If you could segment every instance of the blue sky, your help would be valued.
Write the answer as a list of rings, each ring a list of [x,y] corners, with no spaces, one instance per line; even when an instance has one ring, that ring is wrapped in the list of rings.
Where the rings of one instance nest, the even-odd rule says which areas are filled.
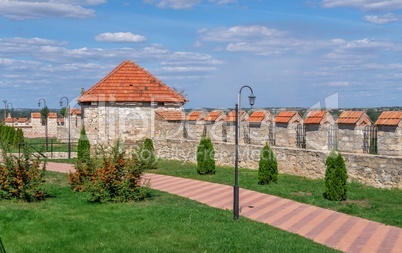
[[[71,100],[79,95],[82,87],[88,89],[124,60],[132,60],[149,71],[171,87],[184,91],[189,101],[186,108],[211,107],[221,108],[233,107],[237,100],[237,93],[242,85],[250,85],[255,91],[257,107],[282,107],[299,106],[308,107],[324,101],[329,96],[337,94],[339,107],[357,107],[402,106],[402,0],[377,1],[371,0],[302,0],[298,1],[238,0],[146,0],[130,1],[124,0],[0,0],[0,100],[7,99],[16,108],[35,108],[39,98],[45,98],[49,107],[58,109],[60,97],[67,96]]]

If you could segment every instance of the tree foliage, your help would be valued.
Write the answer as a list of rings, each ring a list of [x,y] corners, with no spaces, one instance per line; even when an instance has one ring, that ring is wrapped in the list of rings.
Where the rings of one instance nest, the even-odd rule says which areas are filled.
[[[276,183],[278,179],[278,170],[277,161],[275,156],[272,150],[268,144],[269,143],[266,143],[261,152],[260,157],[258,173],[258,180],[259,178],[258,184],[265,185],[265,184],[269,184],[270,182],[274,182]]]
[[[22,129],[16,129],[13,127],[4,125],[0,125],[0,142],[6,143],[10,145],[16,146],[24,141],[24,135]]]
[[[78,148],[77,157],[79,161],[85,163],[89,163],[90,161],[90,143],[88,138],[86,134],[85,127],[83,126],[80,133],[80,137],[78,143]]]
[[[157,169],[157,165],[154,147],[152,139],[146,138],[141,145],[139,149],[136,153],[136,157],[138,165],[139,166],[144,170]]]
[[[85,191],[90,193],[89,201],[96,202],[120,201],[120,202],[141,200],[150,196],[147,185],[142,185],[141,182],[143,171],[136,163],[136,158],[127,156],[118,139],[118,141],[111,148],[105,149],[101,149],[98,156],[88,163],[77,163],[75,172],[69,174],[68,179],[71,186],[74,191]]]
[[[6,143],[2,142],[3,161],[0,165],[0,199],[18,199],[30,202],[44,199],[47,195],[43,185],[45,180],[44,178],[46,163],[41,161],[38,156],[35,159],[29,151],[29,147],[25,145],[23,147],[23,153],[21,157],[17,157],[10,153],[10,146]]]
[[[333,201],[341,201],[347,199],[347,180],[348,176],[344,160],[340,153],[336,154],[335,151],[332,151],[326,160],[326,166],[327,166],[325,174],[325,189],[323,195],[326,199]]]
[[[214,158],[215,154],[214,148],[210,138],[203,136],[201,139],[199,144],[197,148],[197,170],[198,174],[202,175],[211,174],[215,174],[216,170],[215,162]]]

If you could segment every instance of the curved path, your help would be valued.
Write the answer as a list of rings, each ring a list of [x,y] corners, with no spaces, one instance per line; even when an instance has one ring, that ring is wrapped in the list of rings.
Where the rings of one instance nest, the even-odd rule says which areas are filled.
[[[303,236],[321,244],[346,252],[402,252],[402,228],[390,226],[322,208],[317,207],[270,195],[240,188],[240,215],[247,218],[268,224],[275,227]],[[156,174],[146,173],[143,178],[150,181],[151,188],[185,197],[218,208],[232,210],[233,206],[233,187],[225,185]],[[47,170],[66,173],[73,169],[73,165],[48,162]]]

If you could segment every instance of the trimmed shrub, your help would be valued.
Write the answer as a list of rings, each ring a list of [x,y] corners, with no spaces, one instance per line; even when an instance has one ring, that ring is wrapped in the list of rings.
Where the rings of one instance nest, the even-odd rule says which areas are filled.
[[[78,150],[77,155],[78,161],[85,163],[89,163],[90,161],[90,143],[88,138],[86,134],[85,127],[82,127],[80,134],[80,137],[78,143]]]
[[[87,181],[91,179],[94,173],[94,166],[89,160],[88,164],[78,160],[75,164],[75,172],[71,172],[67,174],[67,178],[72,190],[75,191],[81,192],[85,192],[87,183]]]
[[[18,147],[19,145],[20,143],[21,145],[24,141],[24,134],[22,130],[22,128],[21,130],[20,128],[16,130],[16,133],[14,137],[14,145]]]
[[[137,161],[139,167],[144,170],[157,169],[157,165],[156,161],[155,152],[152,140],[148,138],[146,138],[142,144],[136,155]]]
[[[202,137],[199,144],[197,148],[197,170],[198,174],[202,175],[211,174],[215,174],[216,171],[215,160],[214,161],[215,152],[210,138],[204,137]]]
[[[114,146],[107,150],[103,149],[99,152],[99,156],[95,157],[91,163],[77,163],[75,172],[69,174],[69,182],[73,190],[78,191],[85,191],[90,193],[89,201],[94,202],[120,201],[121,202],[141,200],[150,196],[149,187],[141,185],[141,179],[143,171],[136,163],[135,157],[126,157],[124,149],[121,146],[120,141],[117,141]]]
[[[269,143],[266,143],[261,152],[260,157],[258,173],[258,184],[263,185],[271,183],[269,182],[273,182],[277,183],[278,177],[278,170],[277,161],[275,156],[272,150],[268,144]]]
[[[323,195],[326,199],[333,201],[341,201],[347,199],[347,180],[348,176],[344,160],[340,153],[336,154],[335,151],[332,151],[326,160],[326,166],[327,166],[325,174],[325,189]]]
[[[24,146],[23,155],[18,158],[10,153],[8,144],[2,144],[3,158],[3,164],[0,164],[0,199],[18,199],[30,202],[37,201],[44,199],[47,195],[43,185],[44,183],[44,177],[46,165],[46,162],[41,163],[39,157],[33,159],[28,146]]]

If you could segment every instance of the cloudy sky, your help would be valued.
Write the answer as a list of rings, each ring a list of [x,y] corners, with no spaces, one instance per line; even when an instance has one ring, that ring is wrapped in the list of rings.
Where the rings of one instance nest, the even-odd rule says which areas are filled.
[[[39,98],[45,98],[49,107],[59,108],[58,102],[63,95],[71,100],[79,95],[82,87],[88,89],[124,60],[132,60],[149,71],[171,87],[184,91],[189,101],[186,108],[209,107],[233,107],[237,100],[237,93],[242,85],[250,85],[255,91],[257,107],[311,106],[318,103],[322,105],[328,96],[338,94],[340,107],[402,106],[402,0],[285,0],[281,1],[259,0],[135,0],[0,0],[0,100],[7,99],[16,108],[35,108]],[[248,91],[244,89],[243,98],[245,104]]]

